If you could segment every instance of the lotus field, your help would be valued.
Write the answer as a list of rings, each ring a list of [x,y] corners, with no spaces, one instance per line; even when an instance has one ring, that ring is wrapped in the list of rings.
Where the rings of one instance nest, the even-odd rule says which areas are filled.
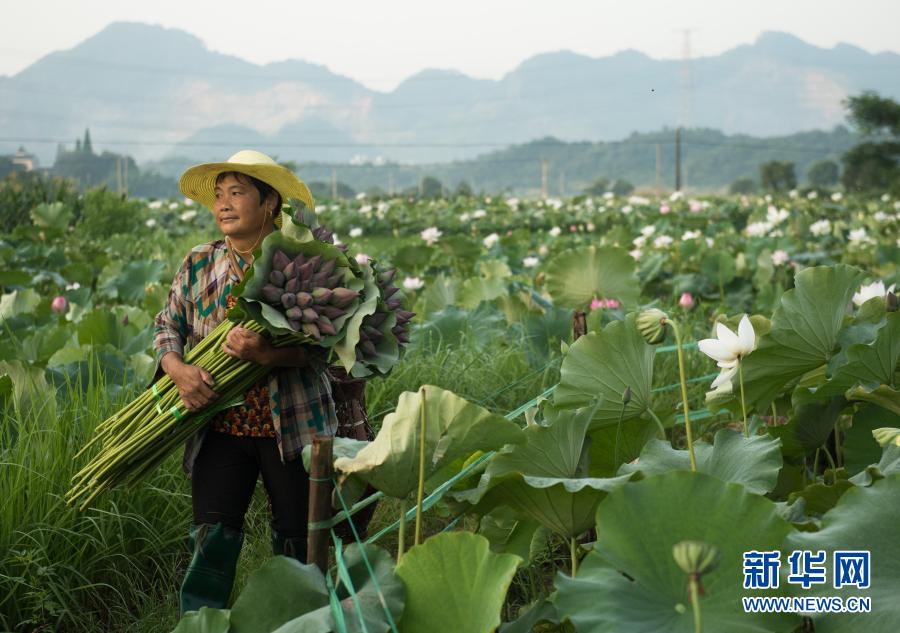
[[[346,365],[369,357],[365,399],[377,436],[373,442],[336,438],[334,511],[345,517],[372,487],[379,503],[368,533],[345,543],[334,533],[329,573],[284,557],[270,557],[264,495],[254,498],[231,608],[177,614],[177,588],[189,559],[190,483],[181,473],[178,449],[136,483],[115,487],[77,509],[66,502],[74,478],[101,449],[87,445],[101,422],[143,393],[155,372],[151,325],[185,252],[219,235],[209,212],[182,201],[146,202],[93,195],[78,204],[44,203],[22,211],[21,223],[0,237],[0,500],[0,629],[13,631],[406,632],[566,631],[624,633],[895,632],[900,624],[900,382],[900,317],[895,289],[900,279],[900,201],[811,192],[772,197],[587,197],[535,200],[489,197],[430,201],[364,197],[320,205],[297,219],[343,248],[340,289],[308,294],[298,281],[290,297],[290,328],[312,340],[331,339]],[[746,598],[841,599],[844,613],[752,612]],[[278,304],[285,280],[265,270],[263,294]],[[836,562],[848,553],[867,553],[869,568],[844,568]],[[343,318],[368,298],[371,320]]]

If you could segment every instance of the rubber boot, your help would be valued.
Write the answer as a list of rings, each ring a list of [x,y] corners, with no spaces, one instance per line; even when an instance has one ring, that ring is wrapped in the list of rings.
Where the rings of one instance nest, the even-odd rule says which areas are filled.
[[[180,589],[180,612],[182,616],[188,611],[197,611],[203,606],[223,609],[227,607],[235,576],[236,568],[244,537],[243,531],[228,527],[221,523],[214,524],[191,524],[189,540],[193,555]]]
[[[291,537],[287,538],[273,528],[271,531],[272,549],[274,555],[282,555],[294,558],[303,564],[307,564],[307,536]]]

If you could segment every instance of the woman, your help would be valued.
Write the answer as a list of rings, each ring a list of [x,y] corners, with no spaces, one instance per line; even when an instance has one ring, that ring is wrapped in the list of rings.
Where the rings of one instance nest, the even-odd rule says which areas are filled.
[[[182,468],[191,480],[193,520],[189,532],[193,556],[180,590],[180,613],[206,606],[225,608],[232,588],[237,561],[243,541],[243,522],[260,472],[270,504],[273,553],[292,556],[306,563],[308,479],[300,458],[301,450],[318,433],[334,435],[337,423],[325,358],[310,346],[274,348],[261,336],[242,327],[233,327],[221,349],[234,357],[266,366],[272,370],[245,394],[245,404],[220,411],[186,445]],[[180,179],[180,190],[188,197],[210,208],[224,237],[191,249],[175,276],[165,308],[156,316],[155,345],[160,367],[174,381],[186,409],[194,411],[216,404],[215,378],[205,370],[183,362],[184,346],[195,345],[223,320],[233,300],[229,293],[253,261],[253,250],[279,225],[282,202],[295,197],[313,209],[314,203],[306,185],[263,153],[244,149],[223,162],[190,167]]]

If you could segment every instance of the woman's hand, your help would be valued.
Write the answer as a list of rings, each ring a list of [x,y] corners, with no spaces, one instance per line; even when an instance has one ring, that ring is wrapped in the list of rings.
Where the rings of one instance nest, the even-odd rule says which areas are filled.
[[[207,371],[200,367],[183,363],[174,366],[167,372],[177,388],[182,401],[188,411],[194,411],[202,409],[219,397],[211,388],[214,383],[213,377]]]
[[[236,358],[266,366],[274,365],[277,357],[276,349],[260,334],[239,326],[235,326],[227,333],[225,341],[222,345],[222,351]]]

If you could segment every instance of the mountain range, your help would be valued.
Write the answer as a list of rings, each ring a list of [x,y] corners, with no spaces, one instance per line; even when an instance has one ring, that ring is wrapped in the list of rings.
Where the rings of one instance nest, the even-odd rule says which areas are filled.
[[[765,32],[752,44],[739,46],[719,55],[693,59],[688,66],[680,60],[656,60],[632,49],[598,59],[566,51],[539,54],[526,60],[499,80],[475,79],[451,70],[425,70],[408,78],[390,92],[375,91],[324,66],[296,60],[260,65],[208,50],[201,40],[185,31],[140,23],[115,22],[71,49],[52,53],[11,77],[0,77],[0,153],[9,153],[23,144],[46,164],[52,162],[60,141],[71,145],[89,126],[95,147],[129,154],[144,162],[174,158],[190,161],[220,160],[244,146],[262,149],[284,160],[342,163],[360,156],[415,163],[463,160],[548,136],[564,141],[611,141],[684,123],[729,134],[782,137],[800,131],[832,128],[846,119],[842,99],[867,89],[900,99],[900,54],[871,53],[845,43],[825,50],[785,33]]]

